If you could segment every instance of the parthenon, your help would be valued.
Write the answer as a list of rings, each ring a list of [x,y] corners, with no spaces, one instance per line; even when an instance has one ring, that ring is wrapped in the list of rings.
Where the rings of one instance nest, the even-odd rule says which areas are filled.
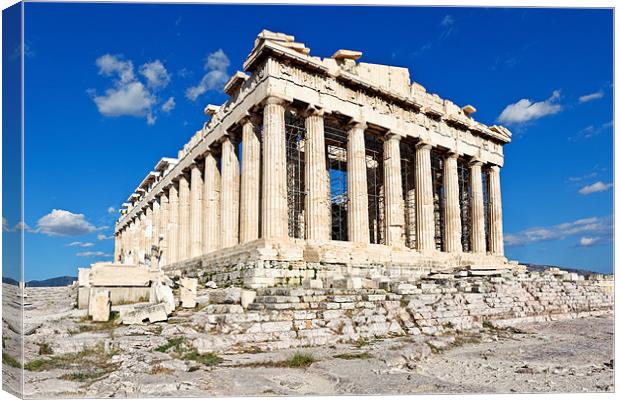
[[[474,106],[460,107],[429,92],[418,83],[412,82],[407,68],[359,62],[361,51],[337,50],[329,59],[310,55],[310,49],[289,35],[264,30],[259,34],[241,72],[236,72],[223,87],[229,98],[222,106],[208,105],[204,111],[210,118],[178,153],[177,158],[162,158],[124,203],[115,230],[115,263],[147,266],[170,273],[205,275],[216,281],[238,282],[251,287],[303,284],[311,279],[333,279],[353,275],[384,275],[408,277],[425,269],[471,265],[508,265],[503,250],[500,169],[503,165],[503,145],[511,141],[511,131],[501,126],[488,126],[473,120]]]

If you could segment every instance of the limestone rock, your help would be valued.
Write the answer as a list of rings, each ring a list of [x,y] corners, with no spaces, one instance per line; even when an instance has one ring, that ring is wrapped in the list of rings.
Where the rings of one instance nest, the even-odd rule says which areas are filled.
[[[106,290],[101,290],[97,291],[94,291],[89,302],[89,314],[92,318],[93,321],[100,322],[104,322],[109,320],[111,307],[110,292]]]
[[[182,278],[180,281],[180,300],[182,308],[193,308],[196,306],[197,278]]]
[[[162,321],[166,321],[168,313],[167,308],[165,303],[153,304],[139,305],[123,308],[120,313],[121,323],[126,325],[135,324],[143,324],[147,319],[150,323]]]
[[[241,291],[240,301],[243,308],[245,309],[247,308],[249,304],[253,303],[255,299],[257,294],[255,291],[242,289],[244,290]]]
[[[154,282],[151,287],[150,298],[150,303],[163,303],[165,307],[166,314],[170,314],[174,310],[176,306],[173,293],[171,288],[159,282]]]

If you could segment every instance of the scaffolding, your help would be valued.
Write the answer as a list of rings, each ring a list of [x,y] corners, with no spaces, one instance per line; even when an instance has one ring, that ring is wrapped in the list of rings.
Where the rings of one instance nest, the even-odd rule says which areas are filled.
[[[434,215],[434,223],[435,227],[434,231],[435,237],[435,248],[440,251],[444,251],[444,230],[445,214],[443,205],[444,203],[444,189],[443,184],[444,162],[443,154],[435,150],[431,150],[431,170],[433,195]]]
[[[401,170],[404,206],[405,227],[404,225],[405,245],[408,247],[414,249],[417,247],[416,217],[416,205],[415,182],[415,149],[414,144],[406,140],[402,140],[400,145],[401,155]]]
[[[459,190],[459,203],[460,207],[461,229],[462,232],[461,239],[462,248],[464,252],[471,252],[471,233],[472,229],[471,224],[471,171],[466,161],[460,158],[457,161],[457,167]]]
[[[326,120],[324,130],[325,140],[327,151],[327,168],[329,175],[331,226],[331,240],[348,241],[348,236],[347,226],[348,216],[347,159],[347,133],[341,129],[337,121]]]
[[[369,135],[365,137],[366,149],[366,163],[368,194],[369,218],[369,224],[370,242],[376,244],[385,244],[384,203],[383,166],[383,147],[381,142],[374,136]]]
[[[304,178],[305,158],[304,150],[305,138],[305,122],[303,118],[297,114],[287,111],[285,115],[286,160],[288,220],[288,235],[292,238],[305,239],[305,221],[304,217],[305,199],[305,182]]]

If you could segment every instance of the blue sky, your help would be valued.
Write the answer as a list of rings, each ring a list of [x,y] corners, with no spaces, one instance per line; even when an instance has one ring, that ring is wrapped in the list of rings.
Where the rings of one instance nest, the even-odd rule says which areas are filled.
[[[111,258],[113,247],[112,232],[117,209],[161,156],[172,156],[204,122],[203,108],[207,103],[219,104],[227,98],[220,90],[228,75],[240,70],[258,32],[263,29],[289,33],[311,48],[312,55],[329,56],[339,48],[363,50],[362,61],[408,67],[413,80],[459,105],[473,104],[478,110],[474,117],[486,124],[503,123],[513,131],[513,142],[505,147],[506,161],[502,177],[506,253],[510,259],[611,272],[613,263],[613,91],[612,12],[608,10],[498,9],[470,8],[258,6],[73,4],[26,4],[25,9],[25,222],[30,227],[25,236],[26,280],[76,273],[76,267]],[[8,233],[19,221],[8,217],[3,226]]]

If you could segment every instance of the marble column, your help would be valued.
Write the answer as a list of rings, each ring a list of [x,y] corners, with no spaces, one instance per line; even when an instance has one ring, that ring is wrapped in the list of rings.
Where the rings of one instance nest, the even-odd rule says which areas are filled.
[[[489,232],[490,236],[489,245],[489,250],[493,255],[497,255],[504,256],[503,226],[502,219],[502,208],[500,182],[500,167],[495,165],[490,167],[489,174]]]
[[[121,246],[122,238],[122,232],[117,232],[114,237],[115,241],[114,246],[114,263],[115,263],[119,262],[120,258],[120,254],[122,245]]]
[[[306,238],[310,240],[327,241],[331,239],[330,198],[329,174],[326,163],[326,147],[324,133],[323,110],[310,110],[305,116],[306,137],[304,150],[305,154],[305,167],[304,171],[306,192],[305,201]]]
[[[384,151],[383,163],[385,196],[386,244],[392,246],[404,246],[404,205],[402,185],[400,145],[401,135],[388,133],[383,145]]]
[[[143,228],[144,230],[145,243],[144,248],[144,263],[150,263],[152,254],[152,248],[153,240],[152,233],[153,235],[152,214],[152,204],[149,204],[146,209],[145,214],[145,224]]]
[[[190,197],[190,252],[189,256],[192,258],[200,256],[202,253],[202,240],[203,238],[202,231],[203,217],[202,219],[203,199],[204,190],[202,174],[198,165],[195,163],[191,166]]]
[[[169,229],[169,209],[170,211],[168,195],[166,191],[163,191],[159,198],[160,208],[159,231],[160,240],[159,238],[159,264],[160,268],[169,264],[169,237],[170,236]]]
[[[470,164],[471,172],[471,212],[472,230],[471,234],[472,250],[475,253],[486,253],[485,227],[482,180],[482,172],[481,170],[482,162],[475,160]]]
[[[443,179],[444,193],[444,216],[445,238],[444,247],[446,252],[462,252],[462,246],[461,237],[462,233],[459,194],[458,173],[457,164],[458,154],[451,153],[446,156],[444,163]]]
[[[220,228],[220,198],[221,176],[218,166],[218,162],[212,151],[205,153],[204,180],[203,217],[203,254],[207,254],[220,248],[220,239],[221,235]]]
[[[227,135],[223,139],[222,143],[221,166],[221,217],[222,247],[225,248],[238,244],[239,238],[239,187],[240,183],[239,178],[239,162],[237,154],[235,150],[236,145],[231,137]]]
[[[152,228],[151,243],[154,250],[151,251],[151,270],[159,270],[159,264],[160,244],[159,235],[160,229],[161,211],[161,207],[160,202],[156,197],[152,204]]]
[[[178,237],[179,215],[179,197],[176,183],[173,183],[169,189],[169,204],[168,227],[167,231],[169,238],[168,243],[167,241],[168,255],[167,260],[169,265],[179,260],[178,253],[178,244],[179,242]]]
[[[137,225],[138,243],[138,254],[137,258],[138,264],[143,264],[145,260],[146,248],[146,240],[145,229],[146,225],[145,216],[144,210],[141,210],[140,213]]]
[[[431,252],[435,250],[435,244],[434,237],[435,235],[433,193],[432,186],[431,163],[430,153],[432,146],[424,142],[419,142],[416,147],[415,170],[416,200],[416,212],[417,218],[416,222],[418,251],[423,252]]]
[[[187,176],[183,172],[179,177],[179,198],[178,241],[178,254],[177,252],[178,261],[186,260],[189,256],[189,251],[190,243],[189,239],[190,223],[189,184]]]
[[[129,245],[128,252],[129,258],[128,262],[131,264],[137,265],[138,257],[138,237],[136,233],[136,217],[130,222],[129,227]]]
[[[240,230],[239,235],[242,244],[259,238],[259,212],[260,202],[259,195],[260,173],[260,140],[256,133],[256,126],[254,122],[251,118],[247,117],[242,121],[242,166],[240,189]]]
[[[366,128],[366,123],[356,123],[348,130],[347,149],[347,170],[348,218],[348,235],[349,241],[360,243],[369,243],[370,239],[369,228],[368,195],[365,145],[364,132]]]
[[[273,96],[266,99],[263,112],[263,133],[262,186],[263,190],[261,202],[261,237],[266,238],[283,238],[288,236],[288,219],[286,153],[285,130],[285,100]]]

